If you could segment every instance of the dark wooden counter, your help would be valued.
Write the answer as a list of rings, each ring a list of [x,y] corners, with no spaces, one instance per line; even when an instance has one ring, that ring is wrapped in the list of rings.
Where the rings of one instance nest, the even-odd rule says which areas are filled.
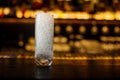
[[[120,78],[120,60],[54,60],[54,61],[51,67],[37,67],[34,62],[34,59],[20,59],[12,58],[4,59],[0,58],[0,79],[43,79],[41,80],[46,79],[74,79],[72,80],[79,79],[112,79]]]

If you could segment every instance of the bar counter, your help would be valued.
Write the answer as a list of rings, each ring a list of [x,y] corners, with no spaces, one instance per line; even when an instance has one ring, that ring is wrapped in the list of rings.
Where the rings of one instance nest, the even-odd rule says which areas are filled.
[[[41,80],[46,79],[50,80],[49,79],[53,80],[52,79],[56,80],[59,79],[74,79],[72,80],[81,79],[116,79],[120,78],[120,60],[88,60],[64,60],[58,59],[60,60],[55,59],[54,58],[53,63],[51,67],[39,67],[34,63],[34,59],[26,59],[8,58],[0,58],[0,79],[39,79]]]

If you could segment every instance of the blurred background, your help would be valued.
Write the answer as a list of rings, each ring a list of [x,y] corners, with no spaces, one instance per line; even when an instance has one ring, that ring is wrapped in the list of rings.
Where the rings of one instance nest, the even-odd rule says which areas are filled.
[[[35,30],[35,14],[42,11],[54,15],[55,20],[54,31],[54,59],[103,59],[101,58],[107,59],[118,58],[120,59],[119,54],[120,56],[120,0],[0,0],[0,57],[3,58],[34,58],[34,54],[35,34],[34,36]]]

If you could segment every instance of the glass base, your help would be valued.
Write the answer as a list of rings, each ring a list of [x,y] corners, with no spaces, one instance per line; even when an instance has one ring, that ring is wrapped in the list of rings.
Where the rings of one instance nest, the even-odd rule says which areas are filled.
[[[37,66],[45,66],[43,67],[47,66],[51,66],[52,62],[52,60],[44,59],[36,59],[35,57],[35,62]]]

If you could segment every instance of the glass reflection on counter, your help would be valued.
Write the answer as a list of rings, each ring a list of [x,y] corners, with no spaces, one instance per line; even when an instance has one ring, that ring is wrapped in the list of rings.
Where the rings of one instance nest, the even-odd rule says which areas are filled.
[[[35,69],[34,74],[36,79],[51,79],[52,77],[52,68],[50,67],[41,67],[35,66]]]

